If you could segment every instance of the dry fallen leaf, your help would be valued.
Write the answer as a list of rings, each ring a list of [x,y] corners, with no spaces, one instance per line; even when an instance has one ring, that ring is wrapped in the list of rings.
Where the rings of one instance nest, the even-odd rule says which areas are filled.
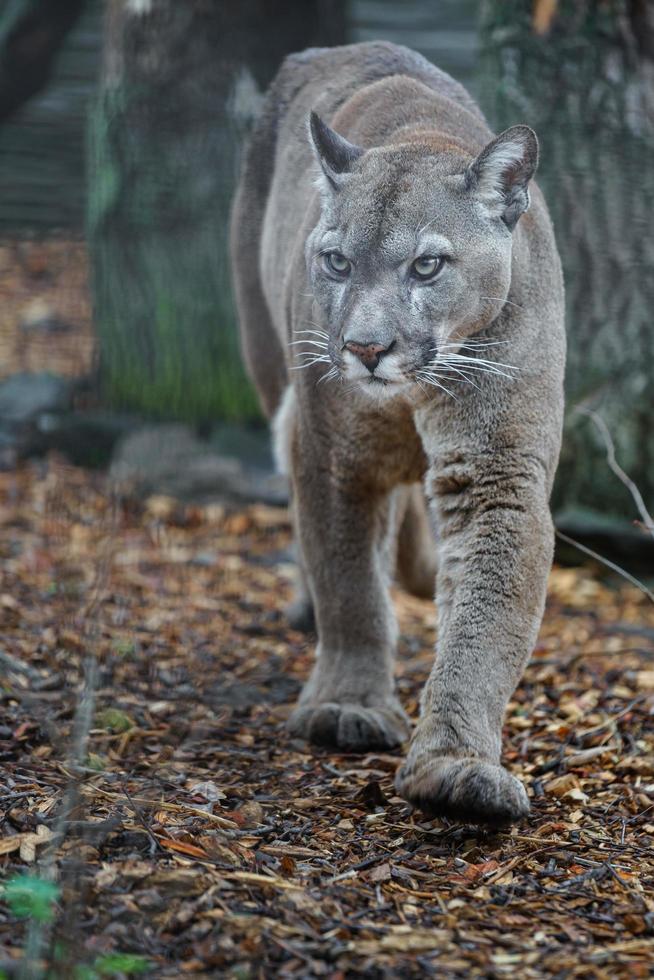
[[[188,791],[191,796],[202,796],[208,802],[218,802],[226,798],[226,794],[218,787],[214,781],[208,780],[202,782],[198,782],[189,787]]]
[[[158,838],[159,844],[164,848],[186,855],[199,858],[208,858],[207,852],[202,848],[192,844],[167,838]]]
[[[497,870],[500,866],[496,860],[490,860],[475,864],[469,864],[465,869],[462,876],[468,881],[473,882]]]
[[[378,883],[389,881],[391,877],[391,867],[389,863],[382,863],[372,868],[368,875],[369,880],[377,884]]]
[[[19,851],[21,859],[27,863],[32,863],[36,860],[38,848],[47,843],[52,839],[53,833],[49,828],[44,825],[39,825],[34,833],[30,833],[21,835]]]
[[[554,569],[545,618],[534,657],[511,700],[503,746],[507,768],[526,783],[533,804],[529,820],[514,828],[484,829],[411,812],[392,787],[401,752],[376,752],[362,756],[309,746],[286,735],[285,722],[314,661],[313,641],[288,628],[283,611],[291,596],[288,513],[245,510],[208,519],[201,507],[178,504],[156,517],[139,502],[109,505],[103,478],[52,461],[0,476],[3,592],[17,601],[3,630],[3,647],[34,674],[11,673],[19,697],[5,697],[0,731],[4,778],[0,856],[3,879],[32,871],[45,849],[28,841],[44,818],[53,827],[72,778],[68,755],[78,694],[84,687],[85,657],[97,655],[100,671],[97,711],[115,707],[134,723],[123,733],[109,725],[92,729],[83,773],[75,776],[80,798],[63,843],[53,854],[53,869],[66,883],[63,904],[74,894],[85,931],[74,940],[92,959],[110,949],[141,949],[146,939],[154,971],[213,976],[278,975],[294,980],[323,972],[337,980],[371,971],[402,977],[435,970],[444,976],[593,976],[610,962],[611,980],[630,980],[650,973],[654,829],[654,732],[647,688],[634,700],[638,673],[650,671],[654,609],[627,587],[608,588],[585,569]],[[401,635],[397,686],[405,708],[416,718],[421,687],[431,668],[436,637],[434,605],[397,591],[393,591]],[[0,916],[0,944],[18,961],[24,939],[14,920]],[[101,589],[91,575],[105,549],[116,555]],[[71,868],[79,865],[83,888],[70,883]],[[90,631],[80,610],[89,608],[97,620]]]
[[[562,798],[574,790],[579,790],[580,786],[579,779],[573,774],[570,773],[551,779],[545,784],[545,789],[547,793],[558,798]]]
[[[565,792],[562,797],[564,799],[583,804],[587,803],[589,799],[588,795],[583,792],[580,787],[573,787]]]
[[[654,691],[654,670],[641,670],[636,672],[636,686],[638,690]]]

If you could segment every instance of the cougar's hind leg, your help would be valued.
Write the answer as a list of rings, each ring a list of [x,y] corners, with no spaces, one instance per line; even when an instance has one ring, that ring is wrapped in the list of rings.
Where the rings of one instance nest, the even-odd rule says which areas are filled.
[[[293,440],[292,467],[297,524],[307,575],[315,604],[318,639],[316,662],[289,722],[290,732],[313,742],[352,751],[394,748],[408,736],[410,727],[395,693],[393,666],[396,641],[396,624],[389,591],[391,569],[389,544],[394,532],[391,494],[381,487],[366,486],[353,459],[338,460],[312,431],[303,431],[299,423]],[[332,455],[333,467],[324,464]]]
[[[289,507],[294,534],[294,555],[296,563],[295,595],[285,610],[287,620],[292,628],[304,632],[315,632],[315,620],[314,607],[305,570],[297,524],[297,515],[290,478],[290,455],[295,423],[296,401],[293,387],[288,384],[272,421],[273,447],[277,471],[289,478],[289,492],[291,496]]]
[[[400,585],[410,593],[420,598],[433,599],[437,567],[435,538],[424,492],[420,484],[402,487],[396,492],[397,522],[398,528],[396,570],[396,577]]]
[[[294,506],[291,501],[291,514],[294,530],[294,549],[296,565],[295,592],[293,599],[286,608],[285,612],[286,618],[291,628],[306,633],[315,633],[316,627],[314,605],[301,551]]]

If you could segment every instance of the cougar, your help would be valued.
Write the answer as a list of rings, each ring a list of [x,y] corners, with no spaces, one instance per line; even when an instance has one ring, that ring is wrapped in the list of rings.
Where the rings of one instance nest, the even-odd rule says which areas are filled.
[[[537,639],[553,552],[549,496],[560,448],[565,348],[562,274],[550,220],[541,194],[532,181],[538,158],[538,139],[527,125],[516,125],[494,137],[478,107],[460,84],[408,48],[379,42],[301,52],[286,58],[265,99],[246,152],[232,213],[231,255],[244,358],[273,431],[278,459],[289,474],[301,580],[294,615],[298,621],[314,617],[318,639],[315,664],[288,724],[294,736],[350,752],[396,748],[410,736],[410,723],[396,695],[393,668],[397,633],[389,589],[394,577],[419,594],[435,595],[437,606],[437,652],[406,758],[396,776],[397,793],[425,813],[499,824],[524,817],[530,807],[524,786],[500,764],[503,715]]]

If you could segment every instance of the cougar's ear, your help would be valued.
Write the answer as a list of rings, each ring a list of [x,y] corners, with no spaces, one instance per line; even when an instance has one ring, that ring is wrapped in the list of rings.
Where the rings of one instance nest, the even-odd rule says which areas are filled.
[[[481,198],[493,215],[501,218],[510,230],[514,228],[521,215],[528,209],[530,201],[528,185],[535,172],[538,162],[538,140],[532,129],[525,125],[518,125],[507,129],[488,144],[466,172],[466,185]]]
[[[315,112],[311,112],[309,121],[310,137],[316,155],[329,188],[338,190],[342,185],[353,165],[363,154],[364,150],[352,144],[329,127]]]

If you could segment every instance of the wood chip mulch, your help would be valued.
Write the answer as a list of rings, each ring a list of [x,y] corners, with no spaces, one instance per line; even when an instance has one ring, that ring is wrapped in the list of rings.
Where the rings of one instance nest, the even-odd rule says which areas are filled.
[[[654,607],[636,588],[603,580],[594,568],[554,569],[539,644],[507,714],[505,762],[525,782],[533,805],[528,821],[501,833],[445,821],[426,821],[395,795],[392,782],[399,755],[354,756],[312,749],[287,737],[283,726],[312,661],[312,642],[287,627],[283,614],[293,580],[287,514],[261,505],[229,514],[217,506],[184,507],[159,496],[140,504],[111,495],[101,474],[90,475],[54,459],[0,475],[0,882],[29,873],[58,880],[61,891],[44,958],[58,943],[80,965],[112,952],[145,956],[151,977],[290,977],[651,977],[654,966]],[[401,636],[397,679],[405,706],[415,718],[419,693],[433,660],[434,616],[432,605],[396,593]],[[0,899],[0,969],[9,977],[22,958],[28,925]],[[94,682],[95,702],[84,684]]]
[[[47,241],[32,241],[24,239],[0,239],[0,380],[20,372],[51,372],[66,377],[85,377],[94,370],[97,344],[92,327],[87,248],[82,241],[57,238]]]

